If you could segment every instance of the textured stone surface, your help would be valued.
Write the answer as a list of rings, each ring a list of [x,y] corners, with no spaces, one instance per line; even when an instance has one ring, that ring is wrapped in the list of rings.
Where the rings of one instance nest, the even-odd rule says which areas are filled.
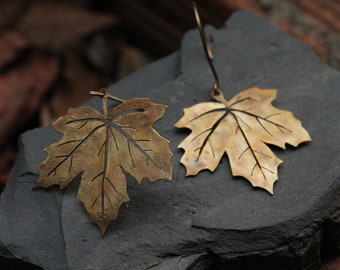
[[[17,258],[48,269],[158,269],[255,269],[318,269],[321,248],[327,253],[339,252],[340,172],[339,138],[340,128],[338,119],[340,74],[322,64],[310,49],[286,35],[265,21],[248,12],[241,12],[235,14],[226,24],[226,29],[218,30],[208,27],[207,31],[212,40],[216,67],[221,80],[221,87],[227,100],[240,91],[253,86],[279,89],[278,96],[273,104],[279,108],[292,111],[310,133],[313,141],[297,148],[289,147],[284,151],[274,148],[275,154],[284,161],[279,170],[279,180],[274,186],[274,197],[262,190],[253,188],[246,180],[232,177],[227,158],[223,158],[217,170],[213,173],[205,171],[194,177],[185,178],[185,169],[179,162],[182,152],[177,146],[189,132],[175,129],[173,125],[184,114],[182,109],[196,103],[210,100],[209,94],[213,81],[197,31],[188,32],[183,40],[181,51],[159,61],[110,87],[110,93],[125,99],[136,97],[150,97],[153,102],[165,104],[169,106],[164,118],[154,125],[160,134],[170,140],[173,153],[173,182],[159,181],[151,185],[146,178],[140,186],[128,175],[128,191],[131,201],[122,207],[118,219],[111,223],[104,238],[96,225],[91,224],[86,213],[76,197],[79,180],[63,191],[53,188],[46,190],[31,190],[38,176],[36,166],[47,157],[42,149],[62,136],[50,127],[31,131],[21,136],[20,147],[21,151],[8,184],[0,199],[0,255],[7,258]],[[100,98],[94,98],[87,103],[99,109],[101,104]],[[328,237],[331,241],[322,241]]]

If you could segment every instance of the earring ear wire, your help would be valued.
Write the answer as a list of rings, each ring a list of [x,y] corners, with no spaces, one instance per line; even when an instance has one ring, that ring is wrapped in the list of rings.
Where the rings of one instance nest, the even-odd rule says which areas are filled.
[[[174,127],[191,129],[191,134],[181,142],[178,147],[185,150],[180,162],[186,167],[186,175],[196,175],[201,171],[206,169],[213,171],[217,168],[222,157],[226,153],[229,159],[232,175],[237,176],[242,176],[249,180],[253,186],[260,187],[272,194],[274,183],[278,178],[277,168],[282,161],[269,149],[266,144],[275,145],[284,148],[285,143],[295,146],[302,142],[311,140],[307,131],[301,126],[301,122],[293,116],[291,112],[281,110],[272,106],[271,102],[276,96],[276,90],[272,89],[261,90],[257,86],[242,91],[229,100],[225,99],[220,89],[218,76],[213,63],[214,57],[200,19],[195,1],[192,1],[193,8],[197,24],[206,56],[215,80],[211,97],[217,102],[203,102],[185,109],[183,117],[176,123]]]
[[[196,21],[199,31],[203,46],[208,62],[214,77],[215,81],[213,85],[213,96],[220,96],[222,93],[220,89],[219,80],[216,70],[213,63],[214,57],[213,53],[211,49],[210,44],[208,40],[203,27],[201,23],[200,17],[195,0],[192,3]]]

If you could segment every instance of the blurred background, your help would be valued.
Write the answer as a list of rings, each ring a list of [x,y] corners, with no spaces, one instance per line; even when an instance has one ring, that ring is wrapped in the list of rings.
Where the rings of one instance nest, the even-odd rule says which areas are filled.
[[[67,1],[55,0],[0,0],[0,193],[4,187],[16,156],[18,136],[24,131],[37,127],[45,126],[58,117],[66,113],[68,108],[78,106],[89,98],[88,91],[110,85],[149,63],[174,52],[179,49],[181,40],[185,32],[196,27],[190,0],[71,0]],[[340,71],[340,0],[197,0],[197,2],[203,23],[221,27],[232,13],[239,10],[249,9],[277,25],[289,34],[312,47],[323,62]]]

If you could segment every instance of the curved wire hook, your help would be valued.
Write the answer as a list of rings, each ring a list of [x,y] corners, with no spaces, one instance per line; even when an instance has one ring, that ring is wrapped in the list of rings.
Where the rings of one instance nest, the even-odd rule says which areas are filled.
[[[213,64],[214,56],[212,50],[211,50],[209,42],[207,38],[203,27],[202,26],[199,13],[195,1],[192,1],[192,3],[194,11],[196,21],[199,31],[203,45],[206,56],[213,74],[215,81],[213,85],[214,95],[214,96],[221,95],[222,93],[220,89],[219,83],[219,79],[217,73]]]

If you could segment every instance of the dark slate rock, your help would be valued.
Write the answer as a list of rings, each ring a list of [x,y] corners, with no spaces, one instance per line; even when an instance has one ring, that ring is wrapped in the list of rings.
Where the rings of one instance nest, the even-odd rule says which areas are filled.
[[[265,191],[253,188],[246,180],[232,177],[226,156],[213,174],[205,170],[195,177],[185,177],[185,168],[178,162],[183,152],[176,146],[188,135],[187,131],[174,129],[173,125],[183,114],[182,109],[203,101],[208,101],[213,79],[197,31],[188,32],[184,38],[180,52],[172,55],[151,65],[109,88],[110,93],[125,99],[136,97],[150,97],[153,102],[165,104],[169,106],[164,118],[156,123],[156,129],[171,142],[174,170],[172,182],[159,181],[151,185],[146,178],[140,186],[131,177],[127,176],[129,194],[131,201],[122,207],[118,219],[111,223],[104,238],[97,226],[90,223],[86,213],[76,198],[79,179],[64,191],[53,188],[46,190],[31,190],[38,177],[36,166],[47,157],[42,149],[62,136],[49,127],[26,132],[20,139],[20,153],[9,182],[0,199],[0,255],[4,258],[15,258],[32,263],[45,269],[209,269],[297,269],[318,269],[320,253],[329,254],[339,252],[340,240],[340,196],[339,101],[340,74],[321,63],[311,49],[291,38],[264,20],[249,12],[235,13],[222,31],[207,27],[208,36],[212,39],[216,65],[225,97],[229,99],[238,92],[252,86],[279,89],[278,96],[273,104],[279,108],[292,111],[310,133],[313,140],[296,148],[288,147],[285,151],[274,149],[275,154],[285,161],[279,168],[279,180],[275,185],[273,197]],[[93,98],[87,103],[100,110],[101,104],[100,98]]]

